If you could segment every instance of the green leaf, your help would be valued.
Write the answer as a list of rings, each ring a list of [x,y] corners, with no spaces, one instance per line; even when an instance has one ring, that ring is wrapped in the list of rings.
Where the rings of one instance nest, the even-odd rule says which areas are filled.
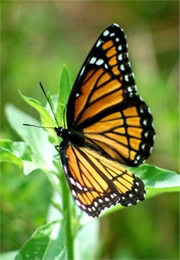
[[[20,95],[26,103],[27,103],[38,111],[40,115],[42,126],[47,127],[52,127],[54,128],[56,125],[54,121],[50,115],[50,113],[42,106],[40,102],[32,98],[24,96],[19,89],[19,93]],[[51,137],[51,140],[53,137],[55,143],[56,141],[57,143],[57,136],[54,130],[54,129],[51,129],[47,128],[46,130],[48,131]],[[50,96],[48,96],[51,103],[52,105],[52,102],[50,98]],[[31,124],[30,122],[29,124]],[[40,125],[41,127],[41,124]]]
[[[134,174],[138,176],[142,179],[146,186],[146,187],[158,189],[172,189],[176,191],[178,191],[178,189],[180,186],[180,175],[173,171],[168,170],[164,169],[158,167],[153,165],[144,164],[138,167],[131,167],[130,169]]]
[[[61,76],[60,75],[59,91],[59,97],[58,99],[60,104],[63,104],[65,107],[67,103],[68,102],[69,94],[71,90],[71,85],[69,73],[67,67],[64,65],[62,69]]]
[[[175,172],[169,170],[163,169],[153,165],[144,164],[136,168],[130,168],[130,169],[133,173],[141,178],[145,184],[147,192],[146,198],[150,198],[153,196],[166,192],[176,192],[180,191],[180,175]]]
[[[66,260],[67,258],[65,250],[66,246],[64,236],[64,227],[63,222],[52,222],[54,223],[47,224],[37,229],[32,236],[22,247],[17,255],[15,259],[18,260],[34,259],[49,260],[51,259]]]
[[[180,190],[180,175],[175,172],[157,167],[153,165],[144,164],[138,167],[130,167],[129,170],[134,174],[140,178],[142,179],[145,184],[146,188],[146,199],[153,197],[165,192],[179,192]],[[117,205],[103,213],[102,216],[103,216],[124,208],[125,207],[119,206],[121,205]]]
[[[28,145],[23,142],[14,142],[11,140],[7,139],[4,139],[0,140],[0,147],[11,152],[17,157],[22,159],[23,160],[27,160],[31,161],[32,159],[32,153]]]
[[[67,260],[66,249],[67,248],[65,234],[65,222],[61,220],[61,224],[58,220],[53,222],[45,225],[37,229],[31,237],[22,247],[19,251],[15,259],[18,260],[35,259],[48,260],[52,259],[63,260]],[[82,227],[82,228],[78,233],[76,237],[75,244],[75,259],[82,260],[86,259],[89,260],[94,259],[98,243],[98,239],[99,221],[98,219],[92,219],[89,223]],[[88,241],[87,238],[87,234],[90,234]],[[86,240],[86,244],[81,242]],[[89,248],[93,248],[93,250],[89,250]]]
[[[25,143],[21,142],[12,142],[11,140],[5,139],[4,140],[0,140],[0,162],[9,162],[15,164],[19,167],[22,168],[23,166],[23,160],[29,160],[29,162],[32,158],[31,159],[32,154],[30,149],[29,148]]]
[[[13,154],[14,153],[5,148],[0,147],[0,162],[9,162],[14,164],[21,168],[23,167],[22,160],[18,158],[18,157]]]
[[[24,101],[34,108],[40,113],[42,124],[44,126],[50,126],[55,127],[54,122],[49,114],[46,109],[42,106],[40,102],[32,98],[24,96],[20,91],[19,89],[19,93],[21,97],[22,97]]]
[[[12,142],[11,140],[5,139],[4,140],[0,140],[0,162],[7,162],[12,163],[16,165],[20,168],[23,168],[24,174],[27,175],[38,168],[40,168],[38,164],[39,163],[34,162],[33,160],[32,153],[28,145],[22,142]]]
[[[55,148],[49,143],[48,138],[47,132],[46,132],[42,129],[38,129],[36,128],[23,126],[23,123],[29,123],[35,125],[39,125],[39,122],[25,113],[21,111],[14,106],[9,104],[10,105],[6,105],[5,110],[6,115],[9,122],[11,126],[15,131],[25,142],[31,149],[32,155],[32,159],[33,163],[37,164],[38,168],[40,168],[46,170],[51,170],[56,171],[55,167],[54,166],[53,161],[55,153]],[[27,162],[26,167],[30,166]]]
[[[71,85],[69,73],[67,67],[64,65],[62,69],[61,75],[60,77],[59,88],[58,99],[58,103],[57,112],[58,120],[61,124],[63,127],[64,125],[63,119],[65,106],[67,105],[68,100],[71,89]]]

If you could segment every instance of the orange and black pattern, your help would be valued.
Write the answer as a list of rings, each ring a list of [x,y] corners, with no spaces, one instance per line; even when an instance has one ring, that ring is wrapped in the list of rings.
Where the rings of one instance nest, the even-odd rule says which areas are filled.
[[[143,182],[139,178],[135,176],[118,163],[112,160],[106,158],[95,151],[86,147],[81,147],[70,145],[67,140],[62,142],[61,147],[61,156],[65,171],[68,182],[71,188],[72,194],[78,206],[83,210],[89,215],[93,217],[97,217],[103,209],[108,208],[118,203],[119,203],[123,206],[135,205],[140,200],[144,200],[145,191]]]
[[[64,139],[59,149],[64,170],[74,198],[80,208],[93,217],[98,216],[102,210],[118,203],[124,206],[135,204],[139,201],[144,199],[145,189],[143,182],[126,169],[124,165],[131,166],[136,166],[144,162],[149,156],[153,146],[155,133],[152,123],[152,116],[148,107],[144,101],[138,96],[134,78],[128,58],[127,45],[126,38],[123,31],[117,24],[113,24],[104,30],[96,42],[85,61],[75,82],[71,92],[67,106],[67,121],[68,129],[64,129],[60,127],[55,128],[58,135]]]
[[[136,166],[144,162],[150,154],[154,141],[155,132],[152,126],[152,116],[147,105],[137,94],[135,82],[128,57],[126,39],[123,31],[118,25],[113,24],[102,33],[89,54],[78,76],[71,93],[69,100],[67,110],[67,118],[68,128],[81,132],[86,140],[100,149],[103,154],[122,163],[129,165]]]
[[[122,163],[128,165],[136,166],[142,163],[150,154],[153,143],[154,131],[151,125],[152,123],[152,117],[148,110],[146,105],[137,95],[132,99],[131,97],[127,98],[128,103],[123,103],[119,105],[118,110],[116,108],[110,115],[106,115],[96,122],[88,126],[83,129],[83,135],[85,136],[85,140],[100,149],[104,155],[109,157]],[[119,107],[121,108],[119,111]]]

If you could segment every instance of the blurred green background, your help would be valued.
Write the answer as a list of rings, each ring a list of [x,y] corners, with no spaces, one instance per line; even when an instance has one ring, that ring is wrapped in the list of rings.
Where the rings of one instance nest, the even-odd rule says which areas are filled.
[[[139,93],[150,107],[154,118],[154,123],[157,134],[154,150],[148,162],[163,168],[178,171],[178,75],[179,71],[178,56],[179,12],[178,1],[40,1],[1,1],[1,52],[2,56],[1,69],[1,103],[3,108],[1,118],[1,137],[16,140],[21,140],[9,126],[4,113],[4,106],[9,102],[38,119],[38,114],[21,99],[18,93],[19,88],[24,95],[33,97],[45,103],[44,97],[39,87],[39,80],[53,94],[57,93],[60,71],[63,64],[67,65],[73,83],[78,72],[88,52],[103,29],[114,22],[119,24],[125,31],[128,39],[129,55],[135,75]],[[112,214],[101,219],[101,226],[99,238],[99,247],[97,259],[178,259],[178,193],[174,194],[165,194],[140,204]],[[2,163],[1,168],[1,252],[19,249],[37,227],[45,223],[52,194],[52,188],[43,173],[37,171],[28,176],[24,176],[20,170],[13,165]]]

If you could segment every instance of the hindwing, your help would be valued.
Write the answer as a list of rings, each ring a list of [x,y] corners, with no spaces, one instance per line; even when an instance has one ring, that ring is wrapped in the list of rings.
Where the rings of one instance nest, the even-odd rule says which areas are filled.
[[[139,201],[144,199],[145,190],[143,182],[124,167],[117,163],[102,156],[97,152],[86,147],[80,147],[72,145],[67,141],[63,141],[60,146],[60,150],[61,158],[66,176],[74,198],[78,206],[89,215],[93,217],[97,217],[103,209],[108,208],[118,203],[123,206],[134,205]]]

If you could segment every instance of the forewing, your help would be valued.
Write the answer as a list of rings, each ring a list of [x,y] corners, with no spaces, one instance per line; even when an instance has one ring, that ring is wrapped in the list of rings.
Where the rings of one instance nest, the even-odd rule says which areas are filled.
[[[114,24],[104,30],[94,45],[86,59],[81,69],[75,82],[68,102],[67,111],[67,121],[69,129],[82,129],[82,124],[91,124],[90,120],[101,115],[102,111],[109,110],[109,108],[120,103],[123,99],[123,94],[131,90],[127,88],[130,87],[133,92],[135,85],[132,73],[128,59],[127,46],[126,39],[123,30],[118,25]]]
[[[111,158],[128,165],[140,165],[149,155],[153,146],[155,133],[152,124],[152,116],[146,104],[138,95],[136,91],[136,87],[134,78],[128,58],[126,38],[122,29],[118,25],[114,24],[107,28],[100,36],[86,59],[74,85],[68,102],[67,111],[67,118],[68,128],[82,133],[88,142],[96,146],[105,155]]]
[[[61,158],[66,176],[74,198],[78,206],[89,215],[93,217],[97,217],[103,209],[108,208],[115,204],[119,203],[123,206],[134,205],[139,201],[144,199],[145,190],[143,182],[137,177],[136,177],[129,171],[119,164],[102,156],[97,152],[85,147],[76,147],[72,145],[68,144],[68,141],[63,141],[60,148]]]

